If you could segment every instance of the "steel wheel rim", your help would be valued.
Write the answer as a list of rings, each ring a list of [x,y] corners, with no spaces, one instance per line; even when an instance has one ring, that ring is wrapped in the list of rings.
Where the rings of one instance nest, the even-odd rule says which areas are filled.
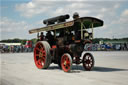
[[[70,59],[67,55],[63,55],[62,58],[61,63],[62,69],[66,72],[68,72],[70,70],[71,64]]]
[[[83,66],[84,66],[86,70],[91,70],[94,64],[93,59],[94,58],[90,55],[84,55],[83,62]]]
[[[37,43],[34,49],[34,57],[35,65],[38,66],[36,67],[40,69],[44,67],[45,62],[46,58],[46,52],[43,45],[41,44],[43,43],[38,42],[40,43]]]

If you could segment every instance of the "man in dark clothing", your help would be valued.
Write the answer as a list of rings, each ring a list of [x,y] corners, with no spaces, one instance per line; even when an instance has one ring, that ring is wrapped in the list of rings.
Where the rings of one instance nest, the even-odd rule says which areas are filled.
[[[54,37],[49,30],[47,34],[46,33],[46,38],[50,45],[52,46],[54,43]]]
[[[43,33],[42,31],[41,34],[39,37],[42,42],[45,38],[44,34]]]
[[[79,15],[76,11],[73,15],[73,18],[74,20],[79,18]]]
[[[75,22],[74,25],[74,27],[73,27],[75,30],[75,39],[78,40],[82,37],[80,35],[82,34],[79,32],[80,26],[79,28],[80,23],[79,22]],[[79,15],[76,11],[73,15],[73,19],[76,20],[79,18]]]

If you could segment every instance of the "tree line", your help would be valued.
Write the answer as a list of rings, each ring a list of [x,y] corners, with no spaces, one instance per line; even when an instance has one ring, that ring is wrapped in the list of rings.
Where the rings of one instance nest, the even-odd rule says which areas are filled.
[[[116,38],[112,39],[108,38],[95,38],[94,40],[93,38],[93,43],[99,43],[99,41],[127,41],[128,43],[128,38]]]
[[[26,42],[26,41],[30,40],[34,43],[36,43],[37,39],[36,38],[30,39],[25,39],[13,38],[15,39],[11,39],[1,40],[0,42],[5,43],[21,43],[23,46]]]

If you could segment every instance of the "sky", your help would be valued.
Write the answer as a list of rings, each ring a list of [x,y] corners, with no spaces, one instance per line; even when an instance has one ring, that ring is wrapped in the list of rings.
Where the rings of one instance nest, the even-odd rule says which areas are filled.
[[[38,36],[35,34],[30,34],[27,32],[31,29],[42,27],[44,27],[43,20],[46,19],[60,15],[68,14],[70,15],[70,19],[68,20],[72,20],[72,17],[73,13],[78,12],[81,18],[82,17],[86,17],[86,16],[99,18],[100,19],[104,21],[104,25],[103,27],[99,27],[94,29],[94,38],[124,38],[128,37],[128,0],[0,0],[0,40],[17,38],[24,39],[30,39],[35,38]]]

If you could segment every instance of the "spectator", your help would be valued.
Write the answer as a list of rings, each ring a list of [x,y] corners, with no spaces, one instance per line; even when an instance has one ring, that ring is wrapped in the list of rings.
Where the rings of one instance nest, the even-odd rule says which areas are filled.
[[[37,36],[40,41],[43,41],[45,38],[44,33],[42,31],[40,35],[41,36],[37,35]]]

